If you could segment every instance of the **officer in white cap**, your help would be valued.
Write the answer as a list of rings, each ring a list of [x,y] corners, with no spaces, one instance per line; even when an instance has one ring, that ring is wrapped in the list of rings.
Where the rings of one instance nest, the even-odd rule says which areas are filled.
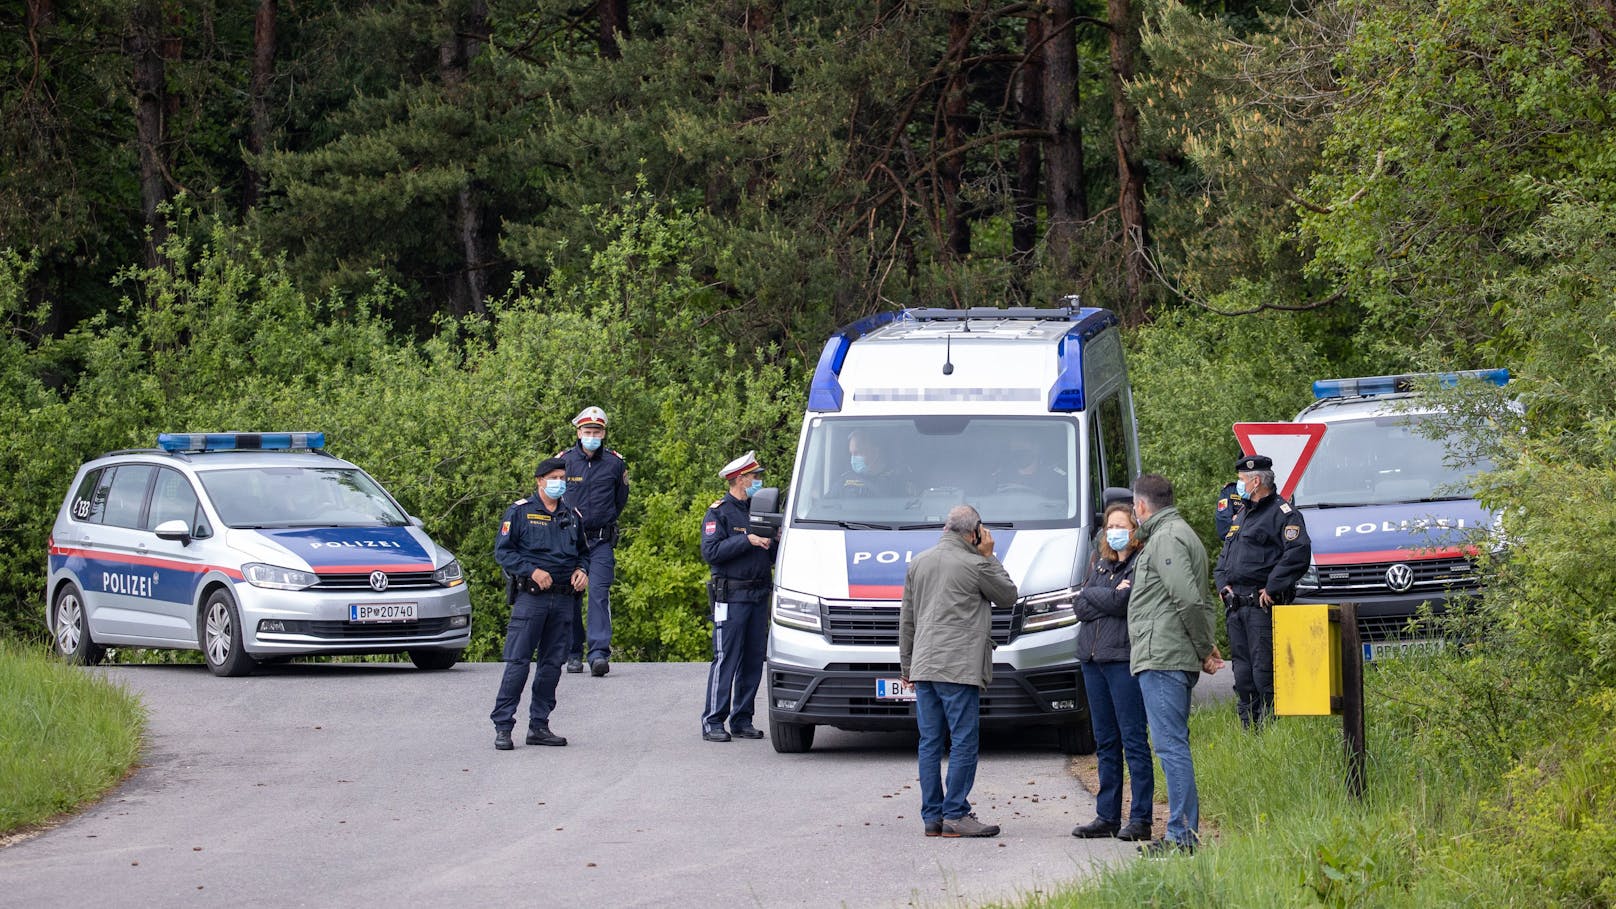
[[[753,493],[762,488],[762,470],[752,450],[726,464],[718,475],[728,483],[728,494],[712,504],[703,517],[701,552],[713,571],[709,586],[714,626],[714,655],[708,678],[701,735],[708,742],[729,742],[732,738],[761,739],[765,736],[753,725],[754,703],[759,687],[766,649],[773,562],[777,552],[771,539],[751,533],[749,502]]]
[[[586,570],[589,576],[587,634],[581,597],[575,604],[566,671],[582,673],[586,654],[592,675],[599,678],[609,672],[611,633],[610,589],[615,579],[615,547],[620,537],[618,519],[628,499],[629,485],[626,462],[618,452],[604,446],[608,420],[605,412],[599,406],[588,406],[573,419],[578,438],[576,444],[555,456],[565,461],[569,503],[581,512],[586,543]]]

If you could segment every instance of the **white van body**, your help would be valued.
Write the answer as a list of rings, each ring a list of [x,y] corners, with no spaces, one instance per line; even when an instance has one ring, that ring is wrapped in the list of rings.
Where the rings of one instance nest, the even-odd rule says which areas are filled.
[[[815,373],[780,532],[768,656],[767,691],[771,736],[777,752],[806,751],[819,724],[854,730],[915,729],[913,694],[899,681],[898,618],[907,564],[937,541],[948,509],[963,502],[976,506],[997,540],[997,553],[1021,593],[1014,609],[994,611],[994,680],[981,699],[984,727],[1048,726],[1070,754],[1094,750],[1076,649],[1072,599],[1086,572],[1104,488],[1128,485],[1139,470],[1137,432],[1117,318],[1105,309],[979,309],[889,312],[846,327],[828,341]],[[855,448],[865,462],[861,474],[850,466]]]

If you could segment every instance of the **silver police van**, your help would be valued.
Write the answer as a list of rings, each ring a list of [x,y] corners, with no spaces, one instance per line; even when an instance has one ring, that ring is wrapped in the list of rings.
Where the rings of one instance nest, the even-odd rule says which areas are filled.
[[[460,566],[375,480],[358,467],[325,452],[323,433],[160,434],[157,448],[111,452],[80,467],[57,516],[50,539],[46,618],[56,652],[75,663],[96,664],[109,646],[201,650],[210,669],[219,676],[245,676],[259,663],[304,655],[407,653],[417,668],[452,668],[469,642],[471,601]]]

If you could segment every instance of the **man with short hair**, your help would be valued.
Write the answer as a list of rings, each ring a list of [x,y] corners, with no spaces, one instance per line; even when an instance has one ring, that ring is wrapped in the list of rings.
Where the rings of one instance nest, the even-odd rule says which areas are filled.
[[[1271,458],[1261,455],[1243,455],[1235,464],[1246,503],[1229,527],[1214,572],[1215,585],[1226,608],[1226,623],[1231,649],[1238,714],[1244,728],[1259,730],[1272,717],[1274,697],[1273,669],[1272,606],[1293,602],[1296,584],[1311,564],[1311,544],[1302,514],[1276,492]]]
[[[914,558],[906,573],[900,616],[900,677],[914,687],[919,738],[918,756],[922,819],[925,836],[964,837],[993,837],[1001,827],[981,823],[971,810],[968,797],[974,782],[978,752],[980,695],[992,681],[992,604],[1011,609],[1018,597],[1016,586],[993,553],[993,536],[974,507],[958,504],[947,515],[939,543]],[[950,744],[946,789],[940,773],[945,732]]]
[[[608,420],[605,412],[597,405],[584,408],[573,420],[579,442],[555,456],[565,461],[570,501],[582,515],[586,545],[586,570],[589,575],[587,633],[582,598],[575,600],[567,672],[582,673],[585,655],[594,678],[608,674],[611,634],[610,589],[615,579],[615,547],[619,538],[618,520],[629,496],[626,460],[617,452],[604,446]]]
[[[703,740],[720,743],[736,738],[762,739],[765,735],[753,725],[754,707],[766,651],[773,562],[777,553],[773,540],[750,531],[750,497],[761,488],[763,469],[752,450],[726,464],[718,474],[729,484],[726,496],[712,504],[704,516],[700,554],[711,567],[710,592],[714,625],[714,657],[710,668],[702,722]]]
[[[566,491],[565,464],[560,458],[546,458],[535,468],[536,494],[517,501],[506,511],[496,538],[495,558],[515,588],[502,656],[506,662],[491,718],[496,730],[495,747],[499,750],[513,750],[512,734],[516,711],[535,651],[540,662],[532,685],[527,745],[566,746],[567,740],[549,730],[548,720],[556,704],[556,692],[568,640],[573,602],[586,585],[582,517],[562,500]]]
[[[909,496],[913,494],[913,486],[907,466],[892,463],[886,442],[874,433],[864,429],[855,429],[848,436],[849,467],[841,476],[835,494],[846,497],[886,497]]]
[[[1203,544],[1175,509],[1172,483],[1158,474],[1144,474],[1133,485],[1135,513],[1141,522],[1136,535],[1144,542],[1136,558],[1133,588],[1128,615],[1131,670],[1138,678],[1145,705],[1152,745],[1162,765],[1168,796],[1169,817],[1165,837],[1140,847],[1141,853],[1151,857],[1193,851],[1198,840],[1199,808],[1188,730],[1191,693],[1200,672],[1215,673],[1223,664],[1214,640],[1214,612],[1206,590],[1207,560]]]

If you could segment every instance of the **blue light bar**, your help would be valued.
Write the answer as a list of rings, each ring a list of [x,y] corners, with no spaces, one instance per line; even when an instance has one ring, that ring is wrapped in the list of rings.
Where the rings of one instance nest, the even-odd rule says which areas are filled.
[[[907,316],[906,312],[888,311],[869,316],[842,328],[827,341],[816,366],[809,391],[808,410],[819,412],[840,412],[844,394],[839,381],[839,374],[853,341],[879,327]]]
[[[1507,383],[1510,376],[1507,368],[1473,370],[1450,373],[1426,373],[1320,380],[1313,382],[1313,392],[1316,399],[1382,395],[1414,391],[1417,380],[1435,378],[1443,388],[1455,387],[1462,379],[1480,380],[1501,387]]]
[[[1057,351],[1059,371],[1049,391],[1048,408],[1049,412],[1081,412],[1086,404],[1083,380],[1082,344],[1108,327],[1119,323],[1114,313],[1100,308],[1086,307],[1073,313],[1072,318],[1075,323],[1061,339]]]
[[[188,452],[244,450],[324,449],[324,434],[320,432],[282,432],[278,433],[163,433],[158,436],[158,447],[171,452]]]

